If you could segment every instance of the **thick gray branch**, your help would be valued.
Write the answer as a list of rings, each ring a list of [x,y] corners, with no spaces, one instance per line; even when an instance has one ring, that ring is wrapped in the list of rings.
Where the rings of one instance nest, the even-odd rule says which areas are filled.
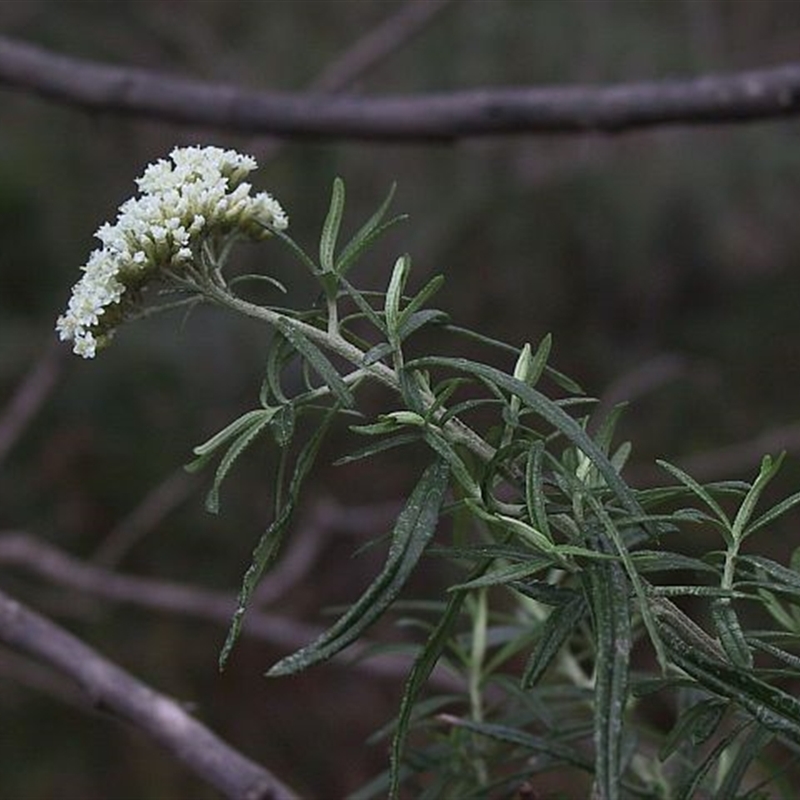
[[[132,724],[148,735],[201,778],[215,787],[231,800],[294,800],[296,795],[265,769],[232,748],[199,722],[184,711],[178,703],[155,691],[100,655],[68,632],[0,591],[0,640],[13,647],[38,658],[76,681],[97,707]]]
[[[574,132],[616,132],[671,123],[690,124],[724,123],[780,118],[800,112],[800,64],[689,79],[611,85],[526,88],[488,88],[447,93],[388,97],[259,91],[226,84],[183,79],[144,69],[113,66],[55,54],[43,48],[0,37],[0,84],[88,110],[276,136],[395,141],[444,140],[487,135]]]

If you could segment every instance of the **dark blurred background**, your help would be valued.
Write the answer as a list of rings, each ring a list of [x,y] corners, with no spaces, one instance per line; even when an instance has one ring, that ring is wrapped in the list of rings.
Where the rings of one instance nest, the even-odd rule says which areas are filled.
[[[211,310],[157,317],[126,328],[94,362],[50,354],[53,326],[94,243],[92,234],[132,192],[144,165],[181,144],[216,144],[253,154],[262,165],[252,182],[276,195],[290,214],[293,237],[314,249],[334,175],[346,179],[350,231],[373,211],[393,181],[399,182],[394,208],[411,214],[357,269],[354,279],[369,288],[383,289],[397,254],[412,253],[414,286],[440,271],[448,280],[437,302],[460,324],[518,345],[554,334],[554,363],[607,403],[632,399],[619,433],[635,443],[628,478],[638,484],[654,479],[653,458],[666,456],[706,479],[752,477],[763,449],[791,450],[777,492],[798,487],[800,372],[800,224],[800,124],[792,120],[722,127],[669,128],[621,136],[499,137],[447,145],[284,142],[84,112],[2,89],[0,119],[0,402],[9,400],[32,365],[40,364],[57,381],[41,410],[8,453],[0,483],[0,528],[27,532],[74,555],[133,574],[221,590],[235,591],[254,544],[269,518],[274,457],[265,445],[250,453],[227,482],[217,518],[202,511],[210,473],[192,481],[176,473],[197,444],[256,402],[266,343],[262,328]],[[778,0],[452,0],[419,31],[349,87],[365,93],[421,92],[483,86],[594,83],[659,78],[774,65],[796,57],[800,4]],[[118,604],[65,590],[0,562],[1,584],[161,690],[183,701],[225,738],[312,798],[339,798],[385,766],[385,749],[363,743],[393,712],[401,684],[328,665],[295,680],[266,681],[261,674],[286,648],[243,638],[226,673],[218,675],[215,662],[225,629],[209,621]],[[303,90],[358,41],[405,6],[394,0],[0,0],[1,33],[69,55],[263,89]],[[55,677],[0,649],[0,798],[143,799],[216,796],[139,735],[76,709]],[[326,465],[347,447],[347,432],[338,430],[310,484],[299,530],[326,504],[363,507],[367,523],[354,527],[326,525],[307,570],[267,607],[269,612],[320,624],[320,607],[353,600],[380,556],[349,557],[359,543],[385,530],[384,513],[415,480],[401,460],[337,469]],[[282,278],[298,306],[312,298],[312,288],[279,247],[241,249],[238,262]],[[778,556],[800,543],[791,519],[774,534]]]

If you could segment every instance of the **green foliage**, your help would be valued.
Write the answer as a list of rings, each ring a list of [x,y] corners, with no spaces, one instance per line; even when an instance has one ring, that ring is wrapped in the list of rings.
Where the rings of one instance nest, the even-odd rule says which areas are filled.
[[[790,754],[800,750],[800,704],[791,687],[800,675],[800,578],[797,555],[789,567],[740,548],[800,502],[800,492],[758,513],[758,508],[783,459],[765,457],[753,483],[701,484],[675,465],[660,461],[672,484],[633,489],[621,475],[631,445],[613,443],[621,406],[598,422],[582,410],[592,405],[576,383],[549,366],[551,339],[517,349],[448,324],[441,312],[425,307],[443,283],[437,276],[411,297],[407,292],[411,263],[406,255],[397,259],[384,296],[364,293],[348,282],[344,274],[395,219],[383,223],[392,195],[336,255],[345,202],[344,184],[337,178],[321,234],[318,265],[284,233],[275,233],[320,282],[324,306],[296,312],[251,304],[220,281],[222,264],[207,265],[213,280],[196,286],[207,299],[265,322],[273,331],[258,409],[248,412],[196,449],[195,469],[222,452],[208,503],[217,510],[220,485],[241,453],[268,430],[283,453],[275,487],[275,518],[254,551],[220,663],[228,659],[259,576],[276,559],[325,431],[344,414],[358,443],[337,462],[343,465],[411,446],[429,451],[429,463],[395,523],[384,566],[368,587],[322,636],[270,668],[270,677],[298,672],[340,653],[396,604],[413,570],[426,552],[448,558],[463,575],[420,621],[427,632],[407,679],[392,737],[390,769],[357,797],[390,796],[453,798],[505,796],[543,772],[577,772],[586,777],[596,800],[742,795],[766,746],[778,741]],[[405,343],[421,328],[435,325],[445,334],[481,339],[515,361],[511,369],[463,358],[428,355],[407,360]],[[397,405],[370,419],[360,415],[357,388],[374,381],[393,391]],[[423,693],[432,670],[442,662],[463,679],[464,693],[432,698]],[[671,730],[656,729],[647,718],[645,699],[656,692],[673,701],[676,715]],[[701,526],[718,534],[721,549],[698,554],[688,546]],[[299,392],[285,390],[284,372],[300,364],[304,382]],[[294,455],[303,417],[316,418],[314,431]]]

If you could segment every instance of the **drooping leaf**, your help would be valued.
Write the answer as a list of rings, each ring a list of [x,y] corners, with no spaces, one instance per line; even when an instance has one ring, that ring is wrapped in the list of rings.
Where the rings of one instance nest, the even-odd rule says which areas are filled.
[[[275,409],[256,409],[242,415],[205,442],[195,447],[193,451],[196,455],[201,456],[212,453],[238,435],[248,427],[265,419],[269,419],[274,413]]]
[[[358,638],[368,626],[378,619],[397,597],[433,535],[439,519],[439,512],[449,480],[449,466],[438,460],[425,471],[396,522],[386,562],[381,572],[353,606],[314,642],[275,664],[268,672],[268,676],[292,674],[331,657]]]
[[[240,634],[247,606],[262,573],[275,559],[279,553],[285,532],[289,524],[298,501],[303,483],[314,463],[325,435],[336,413],[336,409],[332,409],[326,415],[302,449],[297,458],[287,492],[287,500],[278,507],[275,519],[261,537],[254,550],[251,562],[243,578],[237,601],[237,605],[223,646],[219,658],[219,670],[223,669]],[[285,465],[288,458],[288,449],[283,449],[281,460],[281,468],[278,472],[279,481],[285,470]],[[278,485],[275,493],[277,497],[283,497],[282,487]]]
[[[232,443],[220,462],[211,488],[206,499],[206,509],[210,512],[216,514],[219,509],[219,492],[222,483],[232,467],[238,459],[247,448],[270,422],[277,409],[260,410],[259,416],[255,417],[247,427],[243,429]]]

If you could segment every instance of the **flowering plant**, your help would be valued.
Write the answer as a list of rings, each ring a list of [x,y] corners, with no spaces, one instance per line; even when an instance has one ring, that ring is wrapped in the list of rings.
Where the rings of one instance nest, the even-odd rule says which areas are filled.
[[[702,485],[677,467],[661,461],[670,484],[634,490],[622,476],[631,445],[612,445],[620,409],[590,425],[592,402],[576,383],[549,365],[550,339],[516,348],[457,327],[429,303],[443,283],[439,277],[409,294],[410,258],[398,257],[383,295],[366,294],[347,279],[349,269],[378,237],[401,217],[386,219],[392,193],[344,246],[338,244],[346,190],[337,178],[315,260],[285,232],[288,219],[275,199],[241,181],[256,165],[251,158],[216,148],[185,148],[147,169],[138,183],[143,195],[122,205],[116,224],[97,231],[103,247],[92,254],[57,329],[80,356],[91,357],[121,323],[148,311],[153,284],[187,293],[180,303],[211,302],[268,324],[273,333],[257,405],[196,448],[192,470],[220,458],[206,504],[217,511],[221,486],[240,454],[268,433],[282,452],[275,480],[275,518],[255,548],[219,663],[228,659],[259,577],[276,559],[327,429],[343,416],[359,442],[342,464],[410,447],[428,459],[394,526],[383,567],[360,598],[319,638],[271,667],[270,676],[292,674],[329,658],[357,640],[371,624],[397,604],[408,577],[426,552],[448,558],[464,576],[426,609],[425,629],[392,731],[391,769],[356,796],[399,795],[404,785],[417,798],[530,797],[542,772],[562,771],[595,799],[733,797],[747,785],[749,798],[764,797],[775,770],[753,789],[757,763],[767,746],[778,742],[789,754],[800,750],[800,703],[790,685],[800,677],[800,549],[787,566],[741,550],[744,543],[800,502],[800,492],[759,513],[756,507],[783,459],[765,457],[755,481]],[[308,310],[253,303],[236,291],[223,270],[235,241],[272,236],[287,247],[320,284],[322,303]],[[509,369],[463,358],[429,355],[408,359],[407,339],[426,326],[488,344]],[[358,388],[374,381],[393,391],[394,405],[370,420],[359,411]],[[657,691],[671,698],[675,721],[670,730],[655,729],[646,712],[646,698]],[[422,697],[435,665],[446,664],[461,680],[459,692]],[[700,526],[715,532],[719,548],[700,555],[687,549],[683,532]],[[303,365],[304,386],[294,394],[286,388],[285,370],[298,361]],[[318,420],[310,434],[297,422],[303,415]]]

